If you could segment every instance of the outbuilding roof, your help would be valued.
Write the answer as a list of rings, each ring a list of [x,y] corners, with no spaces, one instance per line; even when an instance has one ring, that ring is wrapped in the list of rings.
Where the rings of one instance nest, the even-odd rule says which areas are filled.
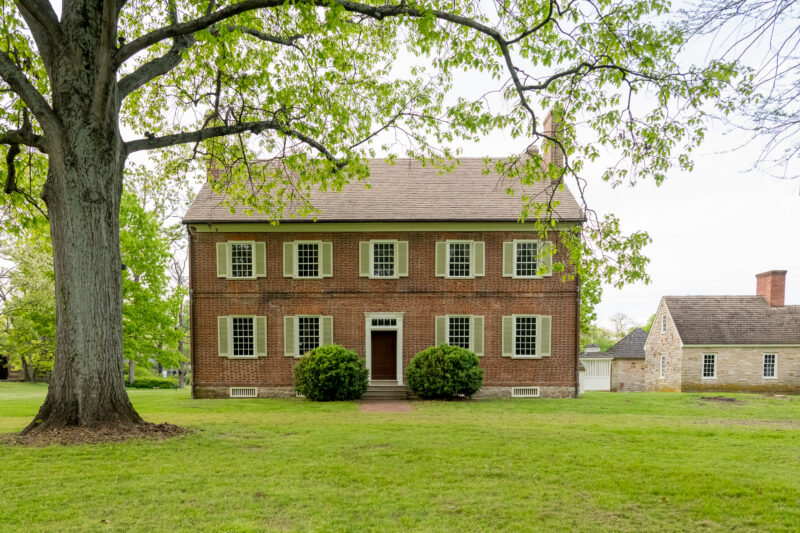
[[[643,328],[636,328],[629,333],[605,352],[606,356],[618,359],[645,359],[645,354],[644,347],[648,334]]]
[[[529,195],[533,201],[546,202],[552,197],[558,205],[554,209],[554,217],[560,221],[582,221],[584,217],[579,205],[567,187],[555,190],[551,183],[540,182],[530,187],[513,183],[493,172],[486,173],[486,161],[482,158],[462,158],[453,172],[443,172],[412,159],[399,159],[391,164],[382,159],[369,160],[370,175],[367,189],[364,183],[351,183],[345,186],[342,192],[316,191],[311,192],[310,202],[319,212],[315,219],[320,222],[466,221],[514,222],[519,219],[524,204],[523,195]],[[258,213],[248,215],[239,205],[232,214],[226,202],[227,198],[212,191],[208,183],[204,184],[183,218],[184,223],[268,222],[268,216]],[[292,216],[288,209],[281,222],[313,222],[314,216]],[[513,196],[506,191],[510,186],[516,191]]]
[[[800,345],[800,305],[771,307],[763,296],[665,296],[664,301],[684,345],[729,345],[733,344],[750,345],[784,345],[789,344]]]

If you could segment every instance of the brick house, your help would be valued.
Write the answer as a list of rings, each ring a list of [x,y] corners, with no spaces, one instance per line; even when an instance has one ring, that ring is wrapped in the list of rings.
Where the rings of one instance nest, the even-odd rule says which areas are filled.
[[[364,356],[372,384],[393,384],[404,391],[404,370],[413,355],[427,347],[444,342],[466,347],[478,354],[485,372],[484,386],[477,396],[521,396],[566,397],[576,395],[579,303],[579,282],[552,275],[552,260],[569,263],[563,247],[554,246],[560,231],[582,224],[583,214],[568,189],[539,184],[534,187],[517,186],[514,197],[506,193],[508,183],[486,172],[484,159],[462,159],[456,171],[442,174],[413,160],[399,160],[393,166],[381,160],[370,161],[370,189],[351,183],[340,193],[314,191],[310,201],[319,211],[316,218],[286,215],[276,226],[260,215],[231,209],[205,184],[183,218],[189,234],[193,392],[195,398],[239,396],[294,397],[292,370],[298,356],[321,344],[340,344]],[[539,201],[554,198],[556,223],[544,242],[532,224],[518,222],[525,194]]]
[[[648,334],[643,328],[635,328],[605,352],[601,352],[599,346],[592,344],[586,346],[585,351],[578,355],[584,369],[581,372],[582,390],[600,390],[624,392],[645,391],[645,352],[644,347]]]
[[[645,345],[646,362],[645,379],[647,390],[670,391],[700,391],[781,392],[800,393],[800,305],[784,306],[786,271],[769,271],[757,275],[757,296],[667,296],[662,298]]]

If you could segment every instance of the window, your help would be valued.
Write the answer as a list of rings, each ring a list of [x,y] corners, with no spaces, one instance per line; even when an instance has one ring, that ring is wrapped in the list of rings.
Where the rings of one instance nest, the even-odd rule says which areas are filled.
[[[253,317],[232,317],[232,353],[233,357],[250,357],[254,356],[254,321]]]
[[[538,261],[537,263],[538,243],[535,241],[515,241],[515,277],[533,277],[537,276]]]
[[[302,316],[298,318],[298,342],[299,354],[302,355],[320,346],[320,317],[304,317]]]
[[[372,275],[375,277],[395,277],[395,242],[373,242],[372,245]]]
[[[452,316],[448,318],[448,331],[447,344],[454,346],[458,346],[463,348],[470,349],[470,324],[471,318],[468,316]]]
[[[470,277],[471,273],[470,265],[471,253],[471,243],[467,242],[448,242],[448,262],[447,271],[449,277],[465,278]]]
[[[374,327],[397,327],[397,318],[373,318],[371,321],[371,325]]]
[[[776,370],[777,354],[763,354],[763,371],[762,378],[776,378]]]
[[[231,261],[231,278],[253,277],[253,248],[252,244],[246,243],[233,243],[230,245]]]
[[[660,370],[659,377],[663,379],[665,376],[666,358],[667,357],[662,355],[660,358]]]
[[[702,378],[716,378],[716,354],[704,354],[703,357],[702,374]]]
[[[314,278],[319,277],[319,243],[297,243],[297,276],[302,278],[307,277]]]
[[[517,357],[528,357],[536,355],[536,338],[537,332],[535,316],[515,316],[514,339],[514,352]]]
[[[667,328],[667,318],[665,313],[661,317],[661,332],[662,334],[666,332]]]

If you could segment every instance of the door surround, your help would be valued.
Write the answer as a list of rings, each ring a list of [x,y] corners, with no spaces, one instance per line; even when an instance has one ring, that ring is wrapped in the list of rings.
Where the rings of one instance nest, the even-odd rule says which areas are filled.
[[[379,331],[397,331],[396,359],[397,381],[398,385],[403,385],[403,361],[402,352],[403,312],[365,312],[365,343],[366,365],[369,371],[369,378],[372,382],[372,357],[371,334],[372,330]]]

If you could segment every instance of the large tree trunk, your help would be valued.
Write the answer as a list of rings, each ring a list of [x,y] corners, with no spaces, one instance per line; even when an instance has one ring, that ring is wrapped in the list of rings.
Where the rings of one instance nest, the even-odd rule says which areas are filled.
[[[81,9],[68,10],[76,20],[64,20],[64,38],[48,69],[53,84],[53,108],[64,130],[57,138],[48,137],[49,174],[42,196],[47,205],[54,253],[56,319],[56,342],[54,368],[46,400],[26,432],[69,426],[99,426],[132,427],[143,423],[129,401],[123,379],[121,266],[119,242],[119,211],[122,188],[122,174],[126,155],[118,128],[118,103],[112,53],[117,35],[113,1],[100,2],[86,1]]]

